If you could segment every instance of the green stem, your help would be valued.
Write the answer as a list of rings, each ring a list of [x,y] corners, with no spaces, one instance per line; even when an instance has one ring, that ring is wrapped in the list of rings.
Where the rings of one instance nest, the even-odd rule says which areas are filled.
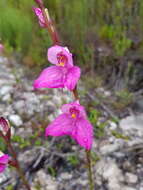
[[[90,150],[86,150],[87,166],[88,166],[88,176],[89,182],[90,190],[94,190],[94,186],[92,173],[91,160],[91,151]]]
[[[27,190],[31,190],[30,185],[29,185],[27,180],[26,179],[24,174],[19,164],[19,161],[17,160],[17,156],[10,142],[7,143],[10,153],[11,152],[12,155],[15,161],[16,165],[16,169],[19,175],[23,182],[23,183],[25,186]]]
[[[39,2],[39,0],[37,3],[40,8],[41,8],[45,23],[46,23],[46,27],[48,31],[48,33],[49,33],[54,45],[56,44],[60,44],[60,41],[58,35],[56,31],[56,29],[53,23],[50,18],[48,11],[48,9],[45,9],[45,8],[42,1]]]
[[[13,148],[9,139],[7,139],[7,136],[6,138],[0,130],[0,135],[3,139],[7,145],[8,149],[11,154],[11,155],[13,158],[15,162],[15,166],[16,164],[15,168],[17,171],[19,175],[23,182],[23,183],[25,186],[27,190],[31,190],[30,185],[29,185],[27,180],[26,179],[22,170],[19,164],[19,161],[17,160],[17,156]]]

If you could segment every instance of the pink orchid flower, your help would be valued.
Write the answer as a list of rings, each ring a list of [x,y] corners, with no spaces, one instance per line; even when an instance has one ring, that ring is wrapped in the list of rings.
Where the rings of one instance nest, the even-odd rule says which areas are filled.
[[[44,28],[45,26],[46,28],[46,24],[42,13],[42,10],[39,8],[37,8],[33,7],[33,10],[36,15],[37,16],[39,21],[39,25]]]
[[[2,53],[4,49],[4,45],[2,44],[0,44],[0,53]]]
[[[46,129],[46,131],[45,135],[48,136],[60,136],[67,135],[71,136],[74,140],[76,140],[78,144],[79,144],[86,149],[89,150],[91,149],[93,140],[93,128],[91,124],[87,119],[87,116],[84,107],[80,105],[78,101],[63,105],[61,109],[63,113],[58,116]]]
[[[78,81],[80,77],[80,68],[76,66],[73,65],[73,62],[72,55],[69,51],[67,47],[64,47],[56,45],[48,49],[47,55],[48,57],[49,62],[50,62],[53,64],[55,64],[55,66],[51,66],[43,70],[39,77],[34,82],[34,87],[37,88],[62,88],[66,87],[67,89],[72,90],[75,88]]]
[[[7,154],[2,154],[4,155],[0,156],[0,173],[2,173],[5,169],[7,166],[8,165],[9,157]]]

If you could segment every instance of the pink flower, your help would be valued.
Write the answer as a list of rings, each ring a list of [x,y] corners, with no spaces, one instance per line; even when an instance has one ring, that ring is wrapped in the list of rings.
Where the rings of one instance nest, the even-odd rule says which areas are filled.
[[[4,49],[4,45],[2,44],[0,44],[0,53],[2,53]]]
[[[47,57],[50,63],[51,62],[53,64],[63,66],[73,66],[73,62],[72,55],[69,51],[67,47],[63,47],[58,45],[55,45],[48,49],[47,56]]]
[[[46,129],[46,131],[45,135],[48,136],[60,136],[67,135],[71,136],[74,140],[76,140],[78,144],[79,144],[86,149],[89,150],[91,149],[93,140],[93,128],[91,124],[87,119],[86,113],[84,107],[80,105],[78,101],[74,102],[71,102],[73,103],[63,105],[61,109],[63,113],[58,116]]]
[[[6,154],[2,154],[4,155],[0,156],[0,173],[4,171],[8,164],[9,158],[10,157]]]
[[[48,54],[47,52],[48,60],[53,64],[55,64],[55,66],[51,66],[43,70],[39,77],[34,81],[34,87],[37,88],[62,88],[66,87],[67,89],[72,90],[74,89],[80,77],[80,68],[76,66],[73,66],[72,54],[69,52],[68,48],[56,45],[48,49]]]
[[[44,28],[45,26],[46,28],[46,24],[42,13],[42,10],[39,8],[37,8],[33,7],[33,10],[38,18],[40,26]]]

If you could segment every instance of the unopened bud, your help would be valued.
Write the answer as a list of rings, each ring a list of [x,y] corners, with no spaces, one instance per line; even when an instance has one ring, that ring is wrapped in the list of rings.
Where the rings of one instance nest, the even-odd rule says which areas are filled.
[[[3,117],[0,117],[0,130],[5,136],[7,134],[10,129],[10,125],[8,121]]]

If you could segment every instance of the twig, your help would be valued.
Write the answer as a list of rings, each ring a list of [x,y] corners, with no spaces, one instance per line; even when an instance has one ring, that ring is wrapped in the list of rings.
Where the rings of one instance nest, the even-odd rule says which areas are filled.
[[[113,118],[117,118],[118,120],[118,117],[107,107],[104,103],[99,100],[100,99],[92,95],[88,92],[87,93],[88,97],[94,101],[97,100],[103,109]]]
[[[88,168],[88,172],[89,182],[90,190],[94,190],[94,187],[92,173],[91,160],[91,154],[90,150],[86,150],[87,164]]]

